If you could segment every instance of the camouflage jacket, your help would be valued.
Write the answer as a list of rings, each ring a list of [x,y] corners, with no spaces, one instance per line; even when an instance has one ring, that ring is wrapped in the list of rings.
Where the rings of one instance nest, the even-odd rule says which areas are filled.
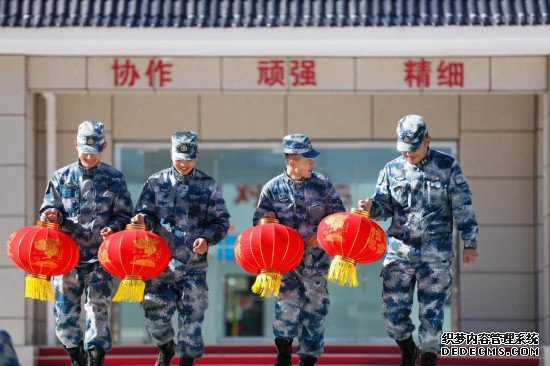
[[[229,214],[219,187],[211,177],[195,168],[192,172],[185,176],[178,173],[175,168],[171,167],[151,175],[144,185],[141,195],[135,209],[135,214],[143,214],[148,229],[163,237],[171,249],[172,257],[182,263],[187,264],[197,269],[206,266],[206,255],[197,255],[192,252],[193,242],[198,238],[203,238],[207,241],[209,246],[215,245],[226,236],[229,226]]]
[[[321,174],[313,172],[310,178],[298,181],[293,180],[285,173],[273,178],[264,186],[260,195],[258,205],[253,218],[254,226],[269,212],[273,212],[281,224],[292,228],[300,234],[304,241],[317,232],[317,226],[323,218],[333,213],[345,211],[342,201],[330,180]],[[308,262],[311,258],[311,263],[304,263],[309,267],[326,267],[330,260],[321,248],[307,246],[304,260]],[[310,259],[306,258],[308,253],[312,255]]]
[[[97,255],[98,249],[103,240],[99,232],[104,228],[109,226],[114,232],[123,230],[130,220],[132,212],[132,203],[123,174],[109,165],[102,163],[91,169],[85,169],[78,161],[54,172],[49,182],[40,211],[41,219],[45,219],[44,211],[50,208],[56,208],[60,213],[58,222],[62,231],[70,235],[78,244],[80,251],[80,263],[97,261]]]
[[[399,157],[388,163],[379,174],[370,217],[377,220],[393,219],[387,232],[389,239],[387,257],[418,258],[425,260],[450,260],[453,255],[453,221],[455,221],[460,232],[465,248],[477,248],[478,228],[472,206],[471,194],[467,181],[455,159],[447,154],[430,149],[426,157],[417,165],[409,164],[404,157]]]

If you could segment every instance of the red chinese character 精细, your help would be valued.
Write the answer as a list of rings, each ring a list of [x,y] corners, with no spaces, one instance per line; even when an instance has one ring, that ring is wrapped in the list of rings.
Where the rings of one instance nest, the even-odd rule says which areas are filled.
[[[464,85],[464,66],[462,62],[453,62],[447,63],[442,60],[439,64],[437,69],[438,73],[438,85],[447,85],[450,89],[454,86],[463,87]]]
[[[429,87],[430,85],[431,62],[423,59],[416,62],[412,60],[407,60],[405,63],[405,76],[404,80],[410,88],[415,87],[421,88],[424,87]]]

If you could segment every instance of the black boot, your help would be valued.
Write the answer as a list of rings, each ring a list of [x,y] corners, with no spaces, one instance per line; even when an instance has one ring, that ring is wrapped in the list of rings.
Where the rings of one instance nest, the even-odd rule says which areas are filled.
[[[194,366],[194,359],[192,358],[187,358],[181,357],[179,362],[179,366]]]
[[[83,342],[80,342],[78,346],[76,347],[72,347],[70,348],[64,347],[66,352],[70,357],[71,361],[71,366],[86,366],[87,358],[87,354],[84,350],[83,346]]]
[[[402,353],[402,356],[400,366],[414,366],[416,362],[418,355],[418,350],[411,336],[409,338],[400,341],[396,341]]]
[[[97,348],[92,349],[88,350],[88,362],[87,366],[103,366],[104,362],[105,352],[103,349]]]
[[[292,350],[292,342],[281,338],[276,338],[275,342],[278,351],[275,366],[291,366]]]
[[[435,353],[427,352],[421,354],[421,366],[436,366],[437,356]]]
[[[170,340],[169,342],[160,346],[158,346],[159,350],[158,356],[156,361],[155,366],[169,366],[172,359],[175,353],[176,345],[173,340]]]
[[[310,356],[300,356],[300,366],[315,366],[317,359],[316,357]]]

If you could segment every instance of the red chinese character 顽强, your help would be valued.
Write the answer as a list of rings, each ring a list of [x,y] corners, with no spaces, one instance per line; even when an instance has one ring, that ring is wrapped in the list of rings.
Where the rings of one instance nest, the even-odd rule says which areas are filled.
[[[292,77],[292,86],[317,86],[316,79],[315,60],[291,60],[290,63],[291,63],[290,74]]]
[[[404,80],[408,85],[410,87],[429,87],[430,85],[431,62],[421,59],[420,61],[416,62],[412,60],[408,60],[405,64],[405,76]]]
[[[284,60],[276,59],[271,60],[262,60],[258,61],[258,69],[259,77],[257,83],[258,85],[262,85],[273,86],[277,84],[284,86],[285,82],[285,73]]]
[[[450,88],[454,87],[452,86],[464,87],[464,66],[462,62],[453,62],[447,63],[442,60],[439,64],[437,69],[438,73],[438,85],[446,85]]]
[[[161,59],[157,59],[155,63],[155,59],[151,59],[149,62],[146,73],[149,79],[149,86],[152,87],[155,85],[155,74],[158,78],[158,87],[164,87],[164,84],[172,81],[171,77],[171,69],[173,65],[172,63],[165,62]]]
[[[258,200],[261,192],[262,186],[261,184],[240,184],[236,186],[238,193],[238,197],[234,199],[234,204],[239,204],[243,202],[248,203],[249,199],[253,200],[254,205],[257,205]]]
[[[135,66],[129,59],[125,59],[125,63],[119,64],[119,59],[115,59],[111,67],[113,69],[114,83],[114,87],[126,86],[130,87],[134,86],[136,80],[138,80],[140,76]]]

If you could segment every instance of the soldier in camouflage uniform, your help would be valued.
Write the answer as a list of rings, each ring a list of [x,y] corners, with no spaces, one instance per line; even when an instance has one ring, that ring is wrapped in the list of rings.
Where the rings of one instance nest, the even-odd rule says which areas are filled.
[[[253,221],[254,226],[264,217],[273,217],[278,219],[280,223],[296,230],[304,240],[306,246],[302,261],[298,267],[284,276],[282,286],[275,307],[275,317],[273,323],[273,328],[278,354],[275,366],[291,366],[291,347],[294,337],[298,337],[299,343],[298,354],[300,358],[300,365],[305,366],[315,365],[317,359],[323,353],[325,319],[329,308],[329,298],[326,278],[331,259],[318,245],[316,238],[317,226],[323,218],[331,214],[345,210],[342,202],[332,183],[325,176],[312,171],[314,164],[313,158],[320,154],[312,148],[309,137],[301,134],[292,134],[284,137],[283,144],[286,161],[286,171],[271,180],[263,187]]]
[[[88,365],[102,365],[105,352],[111,349],[111,337],[109,315],[113,283],[112,277],[100,266],[97,256],[99,247],[105,238],[116,231],[123,230],[130,221],[132,213],[132,204],[123,173],[100,161],[106,146],[103,123],[96,121],[84,121],[79,127],[74,145],[77,150],[79,160],[54,172],[47,187],[43,203],[40,209],[41,220],[60,224],[60,230],[68,234],[76,241],[80,251],[80,257],[77,267],[70,273],[54,278],[55,301],[54,312],[56,319],[56,334],[70,356],[73,365],[84,365],[88,357]],[[81,311],[81,296],[86,293],[86,331],[84,335],[79,325],[79,319]]]
[[[453,254],[453,220],[456,224],[464,243],[463,262],[467,264],[473,263],[477,257],[478,227],[472,207],[471,194],[467,181],[455,159],[448,155],[429,148],[431,139],[423,118],[417,115],[407,115],[398,122],[397,133],[397,150],[403,154],[387,164],[379,175],[374,197],[359,201],[359,206],[371,211],[371,218],[378,220],[393,219],[387,232],[389,239],[387,253],[383,265],[383,312],[389,336],[396,340],[402,351],[401,365],[414,365],[417,358],[418,350],[411,336],[414,328],[410,318],[414,287],[418,285],[419,316],[420,320],[419,337],[422,366],[435,365],[440,347],[440,338],[442,330],[444,304],[450,294],[452,282],[451,261]]]
[[[215,245],[226,236],[229,226],[229,215],[219,187],[212,177],[195,168],[197,155],[197,133],[190,131],[182,131],[173,133],[171,154],[173,166],[150,176],[144,186],[135,210],[133,222],[146,224],[147,228],[163,237],[171,249],[172,259],[165,272],[158,277],[147,282],[143,304],[146,327],[159,348],[156,366],[168,366],[177,349],[181,366],[192,366],[195,359],[203,356],[204,346],[201,330],[205,312],[208,306],[208,287],[206,281],[208,247]],[[173,340],[174,332],[171,323],[172,316],[177,309],[179,320],[179,331],[176,345]]]
[[[19,366],[20,364],[12,344],[11,338],[7,331],[0,329],[0,365],[5,366]]]

